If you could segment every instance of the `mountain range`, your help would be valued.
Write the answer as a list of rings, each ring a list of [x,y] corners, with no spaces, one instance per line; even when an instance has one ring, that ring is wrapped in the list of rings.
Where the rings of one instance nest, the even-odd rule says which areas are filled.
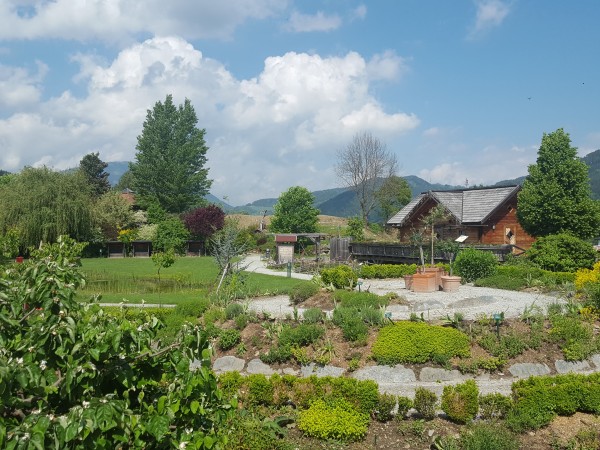
[[[320,210],[321,214],[342,217],[350,217],[358,215],[360,210],[354,192],[347,188],[333,188],[311,192],[315,198],[314,205]],[[212,194],[208,194],[206,198],[209,202],[220,205],[227,213],[238,213],[254,215],[271,214],[278,198],[265,198],[240,206],[233,206],[221,200]],[[597,150],[581,158],[588,166],[593,199],[600,199],[600,150]],[[433,190],[445,190],[464,189],[464,186],[430,183],[417,176],[411,175],[404,177],[411,189],[413,197],[422,192]],[[128,169],[128,162],[118,161],[120,162],[109,162],[106,170],[109,174],[109,181],[114,185]],[[502,186],[522,184],[526,176],[497,182],[492,186]]]

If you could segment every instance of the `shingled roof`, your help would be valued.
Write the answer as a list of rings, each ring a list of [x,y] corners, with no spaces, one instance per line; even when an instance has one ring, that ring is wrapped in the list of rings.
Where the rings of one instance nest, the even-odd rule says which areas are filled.
[[[475,225],[484,223],[494,211],[519,191],[520,186],[505,186],[501,187],[447,191],[430,191],[422,193],[417,196],[387,222],[387,225],[400,227],[407,223],[420,204],[428,199],[432,199],[438,204],[442,205],[454,216],[458,223]]]

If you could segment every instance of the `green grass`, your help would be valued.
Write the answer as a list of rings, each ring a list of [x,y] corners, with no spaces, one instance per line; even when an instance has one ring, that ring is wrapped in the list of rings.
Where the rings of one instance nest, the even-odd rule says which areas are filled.
[[[215,290],[219,279],[218,268],[212,257],[180,257],[171,268],[161,269],[161,283],[158,283],[157,269],[149,258],[98,258],[82,260],[82,271],[86,276],[87,286],[79,291],[78,298],[83,301],[89,299],[92,294],[102,294],[102,302],[111,303],[140,303],[144,301],[150,304],[176,304],[208,296]],[[252,297],[266,295],[288,294],[295,285],[310,282],[286,277],[252,273],[246,273],[242,297]]]

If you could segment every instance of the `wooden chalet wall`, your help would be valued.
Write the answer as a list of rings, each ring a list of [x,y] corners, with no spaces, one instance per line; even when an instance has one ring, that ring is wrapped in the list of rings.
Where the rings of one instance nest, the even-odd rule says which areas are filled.
[[[516,214],[516,197],[514,199],[499,208],[490,218],[483,228],[483,234],[481,238],[481,243],[494,245],[511,244],[515,245],[524,249],[530,248],[535,239],[524,230],[518,221]]]

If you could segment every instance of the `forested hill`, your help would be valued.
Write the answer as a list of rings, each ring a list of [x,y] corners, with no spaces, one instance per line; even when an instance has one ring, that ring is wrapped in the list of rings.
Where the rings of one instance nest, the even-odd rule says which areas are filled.
[[[600,199],[600,149],[599,149],[583,157],[582,159],[589,167],[588,172],[589,170],[590,183],[592,191],[592,197],[595,199]]]

